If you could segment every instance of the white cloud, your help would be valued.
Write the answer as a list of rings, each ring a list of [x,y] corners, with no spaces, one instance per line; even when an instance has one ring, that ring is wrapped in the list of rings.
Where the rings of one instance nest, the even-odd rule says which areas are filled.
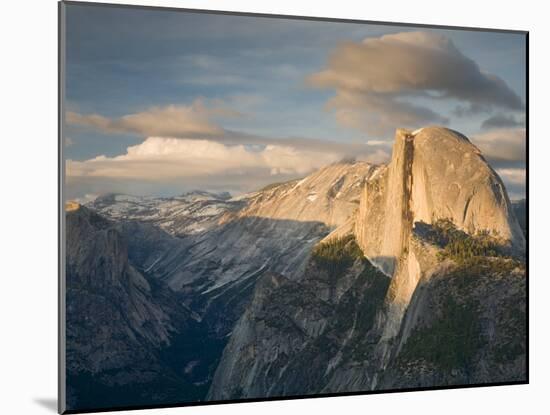
[[[508,184],[516,185],[525,186],[526,182],[526,173],[525,169],[521,168],[504,168],[496,170],[499,175],[504,182]]]
[[[227,175],[248,175],[258,171],[272,176],[281,175],[303,175],[339,159],[341,154],[302,149],[297,149],[291,146],[273,145],[260,146],[230,145],[208,140],[167,138],[163,137],[150,137],[140,144],[128,148],[126,154],[113,157],[100,156],[84,161],[67,160],[67,176],[72,177],[120,178],[154,181],[193,177],[213,177]]]
[[[379,148],[370,152],[356,157],[357,160],[364,161],[374,164],[384,164],[389,162],[391,158],[391,154],[385,149]]]
[[[390,147],[392,146],[392,142],[383,140],[369,140],[365,143],[369,146],[381,146]]]

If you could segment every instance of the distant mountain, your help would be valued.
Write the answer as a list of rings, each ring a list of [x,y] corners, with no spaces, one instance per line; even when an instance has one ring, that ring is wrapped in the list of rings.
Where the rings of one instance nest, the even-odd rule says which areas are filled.
[[[300,180],[275,184],[237,198],[198,191],[171,198],[104,195],[83,207],[75,204],[67,213],[68,280],[68,304],[79,308],[68,321],[68,351],[70,372],[100,382],[98,401],[120,405],[128,399],[133,386],[143,402],[168,402],[210,399],[228,399],[521,380],[525,379],[525,242],[519,205],[511,203],[501,180],[465,136],[445,128],[429,127],[413,132],[398,130],[390,164],[384,165],[345,161],[332,164]],[[121,358],[107,347],[86,348],[85,333],[92,333],[115,350],[121,350]],[[82,381],[73,391],[74,403],[91,396]],[[131,368],[148,376],[131,375]]]
[[[216,225],[218,220],[224,213],[239,209],[243,206],[243,201],[230,201],[231,196],[228,192],[218,193],[213,193],[201,191],[193,191],[175,197],[159,198],[144,196],[134,196],[119,194],[110,194],[102,195],[87,204],[88,207],[110,218],[117,220],[131,220],[151,223],[174,236],[185,236],[204,232]]]
[[[346,221],[358,207],[361,188],[365,180],[381,168],[367,163],[336,163],[318,171],[304,179],[285,183],[229,200],[209,198],[190,201],[188,196],[173,198],[139,198],[120,195],[109,195],[97,199],[87,207],[120,222],[131,246],[130,255],[139,268],[167,283],[176,291],[185,292],[189,290],[203,292],[215,290],[229,283],[241,281],[268,270],[298,274],[314,244]],[[149,225],[165,231],[160,233]],[[202,231],[196,231],[200,224]],[[177,240],[168,236],[178,236]]]
[[[517,200],[512,202],[512,207],[513,209],[519,224],[526,238],[527,236],[527,213],[526,199]]]

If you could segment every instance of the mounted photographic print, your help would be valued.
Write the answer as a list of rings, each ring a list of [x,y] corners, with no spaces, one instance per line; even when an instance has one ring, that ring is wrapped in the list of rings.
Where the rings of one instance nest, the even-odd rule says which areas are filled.
[[[80,412],[403,391],[527,383],[527,123],[527,32],[190,10],[91,3],[60,2],[60,313],[59,412]]]

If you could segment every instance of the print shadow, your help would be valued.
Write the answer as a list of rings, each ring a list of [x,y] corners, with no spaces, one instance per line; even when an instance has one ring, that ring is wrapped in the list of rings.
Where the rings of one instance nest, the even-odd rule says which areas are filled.
[[[35,398],[34,401],[37,404],[50,411],[51,412],[56,413],[57,411],[57,399],[53,398]]]

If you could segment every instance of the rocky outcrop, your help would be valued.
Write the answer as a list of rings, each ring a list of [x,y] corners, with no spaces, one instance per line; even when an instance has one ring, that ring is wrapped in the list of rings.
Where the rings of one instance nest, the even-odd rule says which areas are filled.
[[[432,223],[438,219],[449,219],[459,228],[471,234],[486,230],[498,235],[517,250],[524,250],[525,241],[514,214],[502,181],[484,159],[480,152],[465,136],[451,130],[439,127],[426,127],[413,133],[401,129],[397,131],[391,162],[385,170],[367,183],[363,190],[359,212],[357,216],[355,231],[359,244],[368,257],[390,275],[394,274],[399,260],[408,243],[411,231],[415,222]]]
[[[522,255],[525,245],[524,237],[514,214],[502,181],[484,159],[479,150],[464,136],[454,131],[439,127],[427,127],[413,132],[397,130],[391,161],[386,169],[365,185],[355,224],[355,232],[358,242],[366,256],[393,279],[386,300],[384,338],[389,341],[397,334],[401,320],[420,279],[427,278],[434,272],[433,255],[427,255],[415,240],[413,230],[417,222],[430,224],[440,219],[450,220],[456,227],[472,235],[484,231],[496,235],[515,252]]]
[[[78,204],[71,204],[66,216],[66,352],[68,410],[82,410],[92,408],[182,401],[182,390],[193,396],[195,387],[166,362],[166,352],[193,327],[193,321],[188,311],[180,305],[177,297],[159,281],[148,279],[132,265],[128,257],[128,242],[116,224]]]
[[[208,397],[213,399],[370,390],[375,389],[522,380],[525,375],[525,310],[525,270],[522,264],[525,241],[502,182],[467,138],[453,131],[436,126],[413,132],[398,129],[391,162],[388,166],[376,168],[364,183],[358,209],[317,245],[304,273],[291,280],[272,275],[258,283],[252,302],[235,327],[217,370]],[[387,280],[373,291],[364,286],[357,290],[357,284],[366,269],[374,270],[379,281]],[[328,248],[342,245],[360,247],[360,254],[352,266],[343,249]],[[315,255],[315,251],[328,252],[333,262],[328,265]],[[372,304],[367,318],[360,312],[363,301]],[[427,350],[422,344],[423,335],[428,336]],[[327,273],[332,289],[325,289]],[[451,353],[451,357],[438,361],[438,357]],[[328,304],[332,312],[325,313]]]
[[[389,278],[372,266],[363,256],[353,237],[348,237],[319,245],[314,251],[302,278],[297,282],[277,274],[267,274],[259,280],[251,303],[235,328],[215,374],[207,399],[229,399],[300,395],[319,392],[332,382],[341,384],[337,368],[364,356],[378,340],[378,333],[371,331],[389,283]],[[376,367],[376,362],[367,361],[364,366]],[[351,385],[347,390],[357,390]],[[362,373],[363,378],[369,374]]]
[[[238,217],[258,217],[282,220],[290,220],[300,222],[319,222],[323,224],[329,229],[334,229],[345,223],[357,209],[361,195],[361,190],[365,182],[384,167],[363,162],[342,162],[332,164],[302,179],[268,187],[257,193],[249,195],[246,208],[238,212]]]
[[[399,331],[395,339],[388,364],[380,374],[376,389],[391,389],[473,384],[526,381],[526,336],[527,330],[526,307],[526,279],[524,267],[509,259],[493,258],[489,260],[481,259],[474,265],[455,267],[437,272],[429,279],[421,280],[412,297]]]

